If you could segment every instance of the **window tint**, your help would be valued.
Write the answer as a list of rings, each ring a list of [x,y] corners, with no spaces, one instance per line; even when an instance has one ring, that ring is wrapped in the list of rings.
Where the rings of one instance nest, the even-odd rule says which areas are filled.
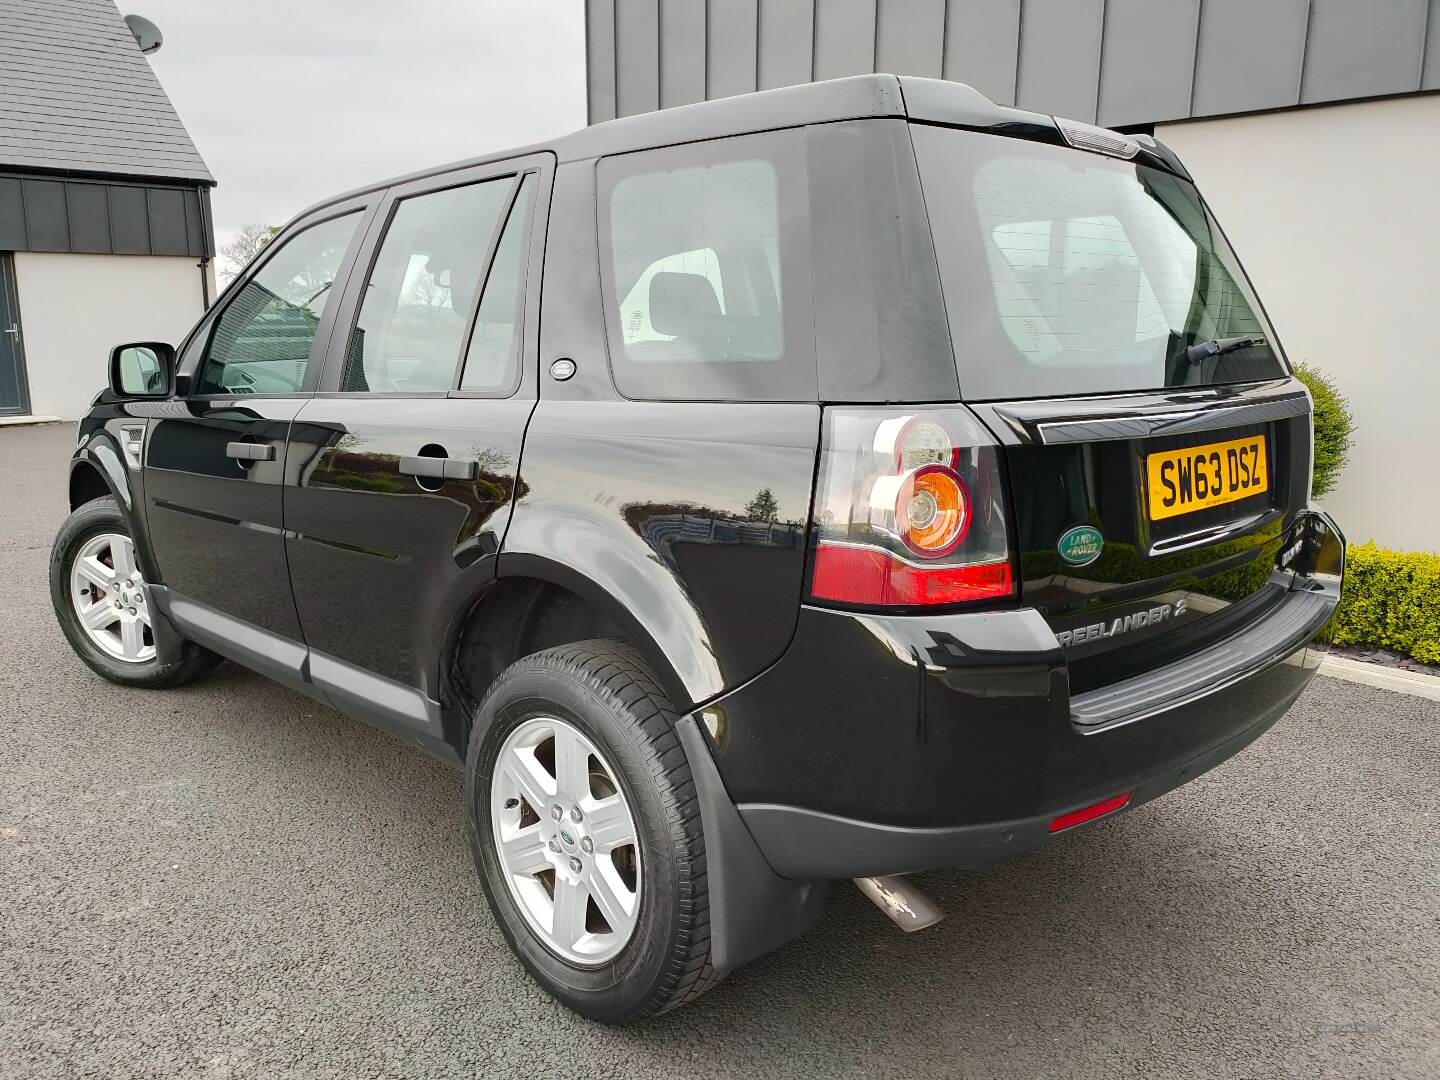
[[[341,389],[348,392],[446,392],[453,388],[466,327],[497,224],[514,184],[513,176],[407,198],[397,204],[372,269],[349,344]]]
[[[607,316],[615,379],[624,394],[642,398],[787,400],[814,397],[815,376],[810,311],[803,135],[792,132],[739,138],[605,159],[600,166]]]
[[[963,391],[971,399],[1091,393],[1262,380],[1283,374],[1278,354],[1239,265],[1192,184],[1160,170],[1083,152],[972,133],[915,126],[914,135]],[[1217,338],[1255,339],[1253,343],[1194,364],[1185,356],[1188,345]]]
[[[322,314],[360,216],[358,211],[311,226],[288,239],[240,289],[214,324],[195,390],[198,394],[280,394],[298,392]]]
[[[524,177],[488,274],[466,356],[460,387],[464,391],[503,393],[513,388],[519,368],[520,335],[517,329],[522,312],[527,230],[535,180],[533,172]]]

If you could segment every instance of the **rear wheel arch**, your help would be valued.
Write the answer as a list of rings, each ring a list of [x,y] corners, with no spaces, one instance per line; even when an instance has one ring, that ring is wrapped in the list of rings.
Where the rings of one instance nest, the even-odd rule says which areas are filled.
[[[447,654],[451,681],[472,706],[480,701],[498,675],[518,659],[544,650],[596,638],[620,639],[634,645],[653,671],[678,712],[683,713],[695,700],[667,653],[647,630],[616,598],[587,578],[547,560],[527,558],[521,572],[498,577],[476,599],[456,625]]]

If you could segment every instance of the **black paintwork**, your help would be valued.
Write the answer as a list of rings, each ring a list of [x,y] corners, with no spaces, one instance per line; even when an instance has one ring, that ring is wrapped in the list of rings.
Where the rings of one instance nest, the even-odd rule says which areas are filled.
[[[547,145],[427,171],[325,202],[296,218],[292,230],[343,212],[364,211],[318,326],[303,385],[295,395],[200,398],[186,394],[212,324],[254,267],[226,292],[180,348],[174,394],[155,402],[102,393],[82,425],[71,480],[72,505],[111,492],[129,520],[165,626],[459,764],[476,700],[506,663],[547,644],[620,633],[642,649],[677,707],[716,860],[709,870],[722,968],[757,954],[814,919],[820,895],[761,872],[765,864],[796,878],[869,873],[993,857],[1042,839],[1047,817],[1133,787],[1137,803],[1223,759],[1282,714],[1314,669],[1305,643],[1338,588],[1344,541],[1328,520],[1304,512],[1310,404],[1297,382],[973,406],[1002,446],[1022,593],[987,609],[914,614],[830,610],[805,603],[807,533],[824,406],[831,401],[954,401],[950,345],[917,321],[940,304],[928,238],[903,120],[1059,144],[1052,118],[996,106],[965,86],[870,75],[604,123]],[[814,400],[712,403],[625,400],[611,379],[602,302],[595,157],[808,124],[813,160],[843,163],[849,144],[889,148],[866,159],[894,172],[905,252],[872,249],[873,263],[905,278],[896,318],[838,309],[852,232],[818,223]],[[526,274],[522,380],[509,396],[338,394],[344,348],[390,208],[400,196],[527,168],[538,175]],[[1263,498],[1151,528],[1140,510],[1142,454],[1262,430],[1270,440],[1272,488]],[[1223,668],[1227,685],[1202,698],[1165,695],[1167,674],[1245,632],[1258,640],[1255,669]],[[1055,632],[1184,597],[1196,617],[1147,633],[1064,649]],[[1051,554],[1060,531],[1079,522],[1101,527],[1114,558],[1060,573]],[[809,192],[816,211],[844,200],[838,171],[827,170]],[[1171,153],[1142,138],[1145,163],[1185,175]],[[905,357],[938,350],[930,367],[876,358],[870,342]],[[126,461],[127,430],[146,430],[144,468]],[[558,382],[547,373],[558,358],[574,361],[574,376]],[[1181,531],[1216,530],[1187,547]],[[162,651],[179,638],[156,631]]]

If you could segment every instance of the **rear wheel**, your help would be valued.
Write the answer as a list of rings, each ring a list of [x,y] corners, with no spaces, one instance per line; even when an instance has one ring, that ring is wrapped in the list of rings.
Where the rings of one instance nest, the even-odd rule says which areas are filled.
[[[114,499],[106,497],[85,504],[71,513],[55,538],[50,565],[51,596],[57,619],[76,654],[99,675],[122,685],[153,688],[168,687],[187,682],[214,666],[220,658],[193,643],[185,643],[180,660],[166,663],[159,660],[146,584],[135,554],[134,541]]]
[[[467,822],[475,857],[492,910],[517,955],[544,989],[579,1013],[605,1022],[627,1022],[655,1015],[699,995],[715,981],[709,961],[709,924],[703,836],[693,780],[674,730],[675,713],[635,650],[623,642],[589,641],[549,650],[518,661],[499,676],[478,711],[467,758]]]

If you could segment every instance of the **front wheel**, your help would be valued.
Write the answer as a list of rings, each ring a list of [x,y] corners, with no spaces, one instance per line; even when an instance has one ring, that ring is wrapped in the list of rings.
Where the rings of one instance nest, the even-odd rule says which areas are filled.
[[[520,660],[500,675],[479,708],[466,759],[467,824],[474,855],[491,908],[514,951],[535,979],[552,995],[582,1015],[607,1022],[643,1020],[700,995],[716,981],[709,957],[709,919],[704,842],[694,784],[675,730],[676,714],[637,653],[622,641],[589,641],[559,647]]]
[[[87,503],[73,511],[62,526],[53,544],[50,566],[50,591],[57,620],[76,654],[99,675],[117,684],[150,688],[170,687],[189,681],[215,665],[220,658],[193,643],[184,643],[181,659],[163,663],[158,656],[150,601],[129,528],[114,499],[106,496]]]

